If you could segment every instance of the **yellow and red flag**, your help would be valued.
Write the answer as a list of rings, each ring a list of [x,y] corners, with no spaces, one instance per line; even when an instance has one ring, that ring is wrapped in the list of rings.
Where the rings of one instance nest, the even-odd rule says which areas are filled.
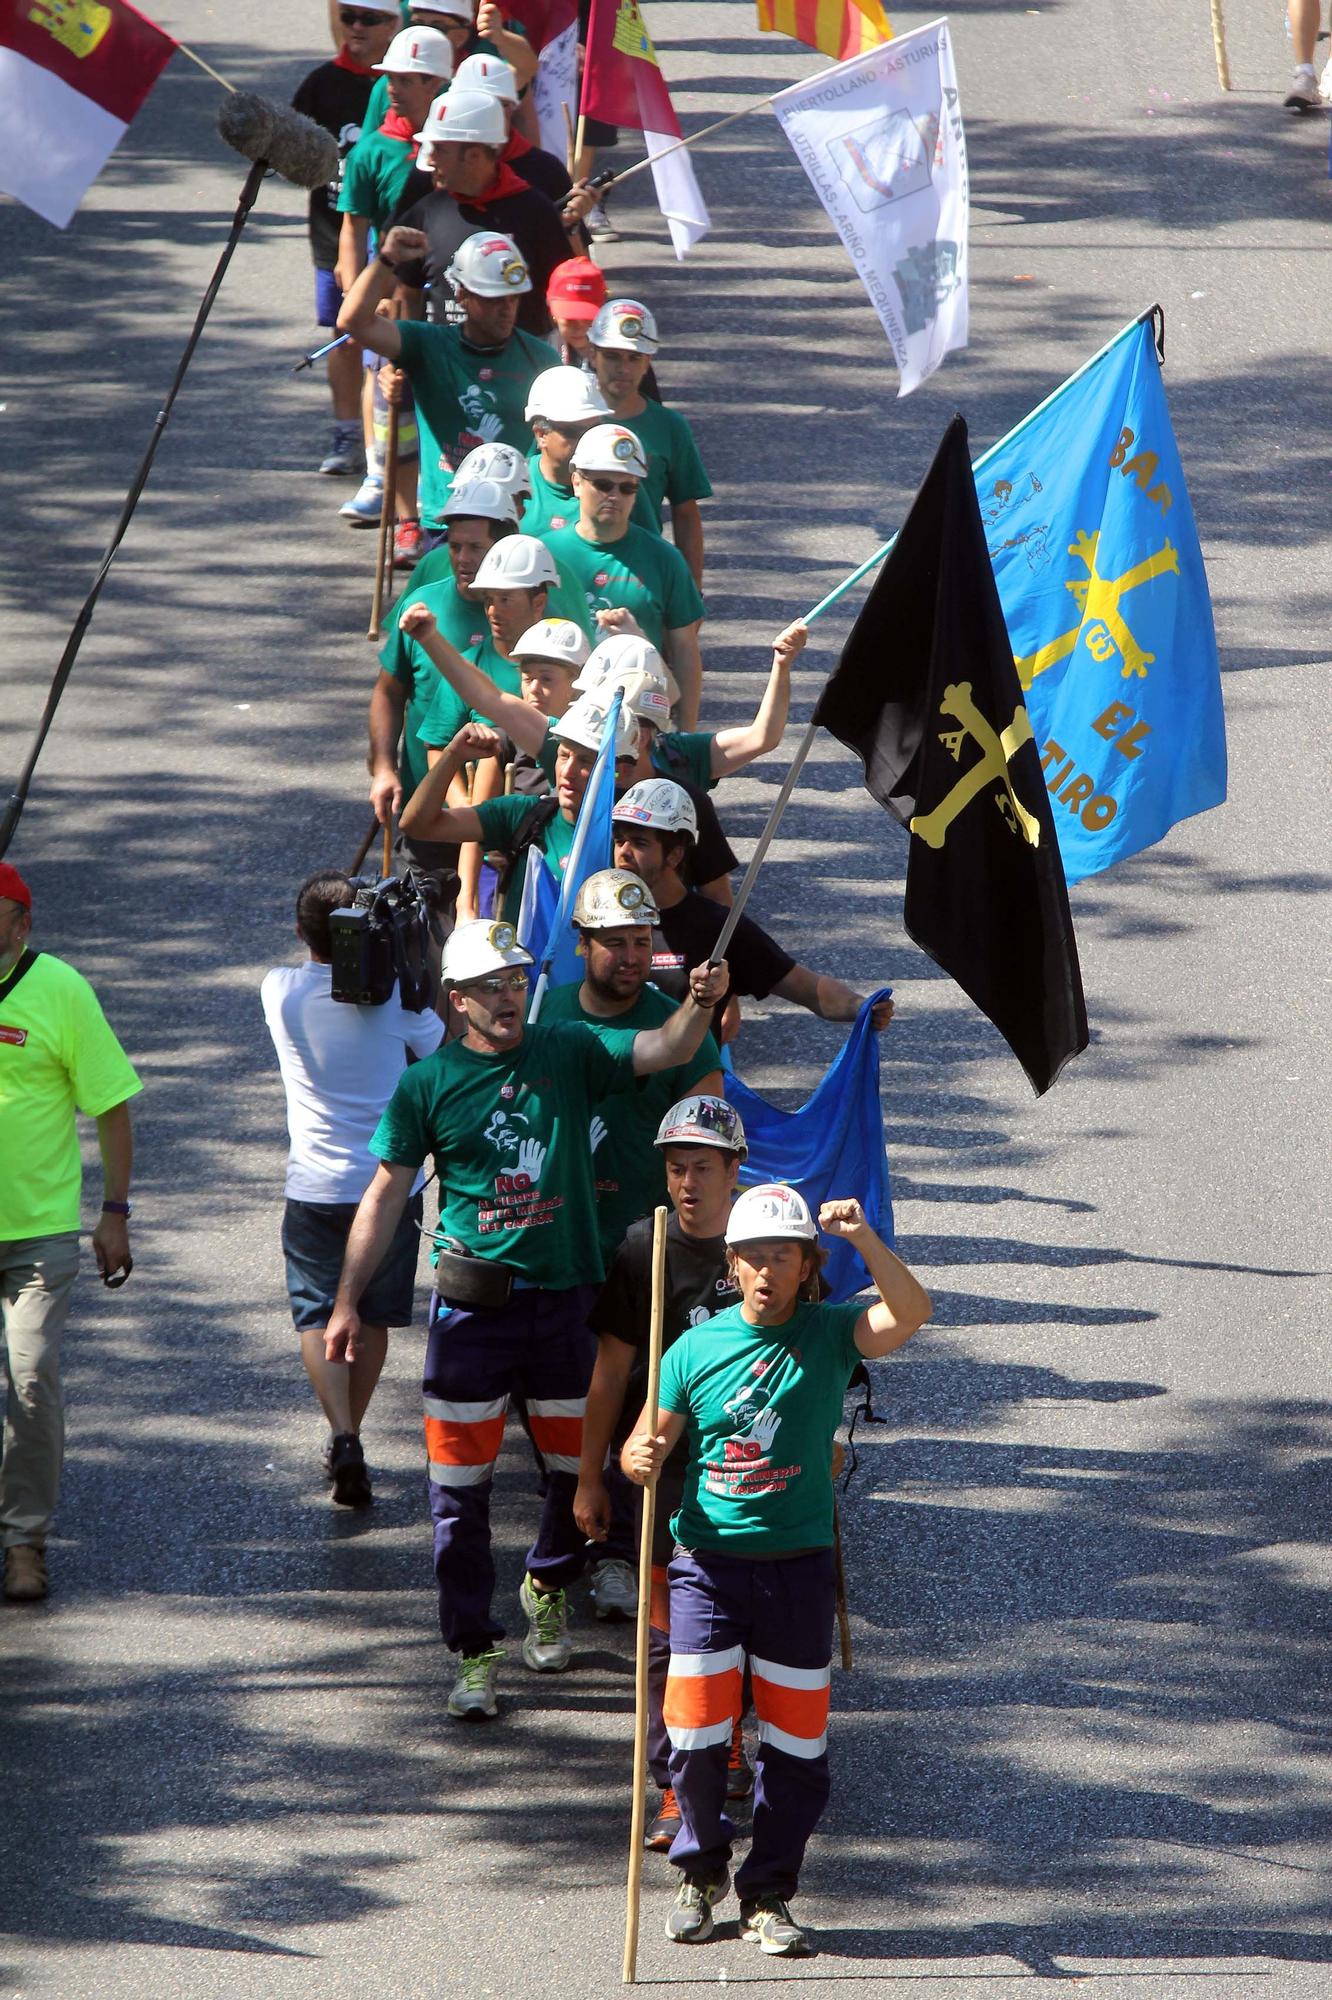
[[[892,39],[891,24],[878,0],[757,0],[758,27],[763,31],[783,33],[839,61],[849,59]]]

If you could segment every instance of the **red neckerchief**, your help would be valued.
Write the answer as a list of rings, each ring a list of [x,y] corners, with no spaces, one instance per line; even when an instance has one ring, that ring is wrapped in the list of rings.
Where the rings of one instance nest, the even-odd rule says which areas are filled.
[[[533,149],[531,142],[515,129],[511,133],[509,140],[501,155],[501,161],[515,161]]]
[[[358,76],[369,76],[373,74],[372,69],[368,66],[360,64],[350,56],[344,43],[334,60],[334,66]]]
[[[391,107],[379,128],[380,134],[391,139],[405,141],[411,144],[415,139],[415,129],[413,121],[404,114]],[[417,150],[413,144],[413,153]]]
[[[497,165],[496,179],[492,186],[483,193],[457,197],[461,207],[483,207],[505,197],[529,192],[528,185],[501,159]]]

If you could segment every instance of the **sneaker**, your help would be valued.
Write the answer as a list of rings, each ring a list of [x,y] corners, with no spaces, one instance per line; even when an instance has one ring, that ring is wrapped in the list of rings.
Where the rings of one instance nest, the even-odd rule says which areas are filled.
[[[745,1752],[741,1721],[737,1718],[733,1726],[728,1765],[726,1796],[728,1800],[738,1800],[748,1798],[753,1791],[754,1777]]]
[[[1301,65],[1296,67],[1290,88],[1284,100],[1284,108],[1300,114],[1318,108],[1323,103],[1313,65]]]
[[[384,491],[382,477],[372,473],[367,473],[355,495],[339,509],[339,515],[353,527],[376,527],[381,518]]]
[[[724,1870],[721,1879],[712,1881],[685,1876],[667,1918],[666,1937],[673,1942],[700,1943],[707,1941],[714,1929],[713,1906],[725,1898],[730,1888],[730,1873]]]
[[[6,1600],[17,1602],[32,1602],[44,1599],[48,1592],[45,1549],[31,1545],[16,1545],[5,1552],[3,1589]]]
[[[741,1902],[740,1937],[742,1941],[757,1942],[763,1955],[800,1957],[812,1955],[812,1944],[808,1933],[799,1926],[791,1916],[787,1903],[776,1896],[761,1896],[750,1902]]]
[[[557,1672],[565,1670],[570,1664],[572,1649],[567,1633],[568,1615],[567,1593],[562,1590],[541,1593],[535,1589],[530,1575],[525,1575],[520,1592],[520,1603],[528,1622],[528,1631],[521,1645],[522,1658],[528,1667],[537,1672]]]
[[[602,204],[597,204],[586,216],[586,226],[589,236],[595,241],[619,241],[619,234],[610,219],[607,211]]]
[[[330,476],[348,476],[361,472],[363,461],[362,433],[360,422],[353,421],[334,423],[331,449],[319,466],[319,473]]]
[[[332,1499],[335,1504],[347,1507],[365,1507],[372,1501],[372,1489],[361,1443],[356,1434],[344,1433],[333,1438],[329,1462],[332,1480]]]
[[[597,1564],[593,1570],[590,1593],[596,1617],[601,1620],[636,1620],[638,1608],[637,1578],[630,1564],[623,1559],[607,1558]]]
[[[1319,82],[1320,95],[1324,101],[1332,103],[1332,59],[1330,59],[1323,69]]]
[[[425,543],[419,521],[412,519],[399,521],[394,534],[392,563],[394,568],[412,570],[425,554]]]
[[[458,1676],[447,1704],[447,1713],[455,1719],[476,1720],[495,1717],[497,1713],[495,1687],[499,1666],[505,1656],[503,1649],[495,1648],[479,1654],[461,1657]]]
[[[673,1789],[668,1787],[662,1794],[659,1809],[656,1817],[646,1831],[644,1842],[645,1849],[660,1852],[668,1852],[680,1828],[681,1820],[680,1810]]]

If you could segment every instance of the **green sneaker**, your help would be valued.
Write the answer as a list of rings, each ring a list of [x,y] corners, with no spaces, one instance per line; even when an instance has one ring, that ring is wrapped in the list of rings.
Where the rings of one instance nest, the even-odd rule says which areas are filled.
[[[521,1647],[522,1659],[535,1672],[558,1672],[566,1670],[571,1663],[572,1649],[567,1630],[569,1616],[567,1594],[563,1590],[544,1592],[536,1590],[530,1575],[525,1575],[520,1592],[520,1604],[528,1622],[528,1630]]]
[[[472,1720],[495,1717],[497,1713],[495,1686],[499,1666],[505,1656],[503,1649],[496,1648],[473,1656],[465,1656],[460,1660],[458,1676],[447,1704],[447,1713],[455,1719]]]
[[[730,1874],[725,1871],[719,1880],[710,1880],[684,1876],[666,1921],[666,1936],[671,1942],[702,1943],[710,1938],[714,1929],[714,1905],[725,1898],[730,1888]]]
[[[765,1955],[797,1957],[814,1955],[810,1935],[795,1922],[785,1901],[775,1896],[762,1896],[751,1902],[742,1902],[740,1936],[743,1941],[757,1942]]]

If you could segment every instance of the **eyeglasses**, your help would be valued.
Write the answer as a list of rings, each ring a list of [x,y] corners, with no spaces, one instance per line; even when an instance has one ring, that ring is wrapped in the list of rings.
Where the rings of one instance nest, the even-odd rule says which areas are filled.
[[[528,986],[529,976],[527,970],[516,970],[506,975],[499,975],[468,982],[468,989],[492,997],[498,997],[507,992],[520,993]]]
[[[556,432],[561,438],[576,440],[580,439],[596,426],[596,419],[585,422],[561,422],[554,420],[539,418],[545,429]]]
[[[381,26],[390,18],[384,13],[351,9],[340,9],[339,14],[340,23],[345,26],[361,25],[368,26]]]
[[[636,480],[622,481],[593,477],[589,482],[599,492],[606,495],[617,493],[623,496],[636,495],[639,482]]]

